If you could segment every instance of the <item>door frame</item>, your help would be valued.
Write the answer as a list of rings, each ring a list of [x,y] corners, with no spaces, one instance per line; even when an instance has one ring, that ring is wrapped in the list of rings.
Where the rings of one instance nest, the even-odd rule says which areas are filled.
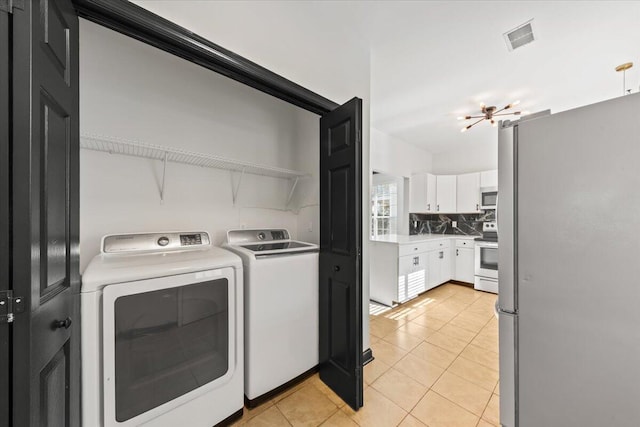
[[[320,115],[330,112],[340,105],[259,65],[196,34],[135,4],[122,0],[72,0],[79,16],[192,62],[309,111]]]

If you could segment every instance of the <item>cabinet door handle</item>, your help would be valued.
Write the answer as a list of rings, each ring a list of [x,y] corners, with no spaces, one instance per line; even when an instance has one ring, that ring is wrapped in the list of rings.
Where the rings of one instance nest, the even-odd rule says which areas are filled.
[[[480,209],[479,208],[479,204],[476,204],[476,210],[479,211]]]
[[[439,254],[439,258],[442,259],[443,259],[443,251],[440,251]]]
[[[413,260],[413,265],[415,266],[419,265],[419,257],[414,257]]]
[[[438,203],[436,210],[439,211],[439,205]]]
[[[459,250],[457,248],[456,250],[456,256],[460,255],[459,254]]]
[[[431,210],[430,205],[429,203],[427,206],[427,210],[430,211]]]

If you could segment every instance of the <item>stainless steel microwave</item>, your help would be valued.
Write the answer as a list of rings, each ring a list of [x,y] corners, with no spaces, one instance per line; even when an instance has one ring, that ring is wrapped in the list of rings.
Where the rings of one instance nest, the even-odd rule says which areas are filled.
[[[496,209],[497,207],[498,195],[498,191],[497,187],[482,187],[481,190],[480,201],[481,199],[481,209],[485,210],[486,209]]]

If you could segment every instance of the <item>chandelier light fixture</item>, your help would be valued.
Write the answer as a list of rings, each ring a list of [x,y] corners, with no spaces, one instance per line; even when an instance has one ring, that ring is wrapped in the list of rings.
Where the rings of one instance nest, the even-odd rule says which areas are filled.
[[[484,103],[480,104],[482,115],[470,115],[458,117],[458,120],[464,120],[479,119],[461,129],[461,132],[465,132],[475,125],[484,120],[486,120],[490,122],[492,126],[497,126],[497,124],[493,117],[499,116],[516,115],[526,114],[526,112],[518,111],[505,111],[511,109],[520,103],[520,101],[515,101],[498,110],[496,106],[486,106]]]

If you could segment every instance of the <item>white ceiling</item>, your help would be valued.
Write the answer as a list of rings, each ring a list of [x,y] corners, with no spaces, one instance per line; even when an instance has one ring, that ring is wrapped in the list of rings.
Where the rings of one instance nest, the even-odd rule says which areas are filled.
[[[280,32],[290,9],[291,31],[336,31],[371,52],[371,126],[435,154],[495,140],[495,130],[487,123],[480,123],[466,133],[461,133],[462,123],[456,120],[456,116],[479,113],[479,103],[501,106],[517,99],[521,100],[520,109],[533,112],[546,109],[556,112],[618,96],[622,94],[622,75],[614,71],[615,66],[632,60],[635,66],[627,72],[627,87],[636,92],[640,89],[640,2],[588,1],[547,2],[539,1],[439,1],[411,2],[389,1],[363,2],[262,2],[235,2],[235,9],[245,8],[249,19],[234,21],[247,39],[262,43],[269,40],[269,25]],[[179,14],[182,25],[191,21],[201,23],[196,32],[234,51],[233,45],[217,39],[215,28],[207,29],[201,24],[208,15],[222,22],[221,10],[229,10],[229,3],[202,2],[180,2]],[[538,40],[512,52],[507,51],[503,33],[533,18],[534,31]],[[257,8],[277,7],[279,19],[261,21],[261,33],[252,33],[249,24],[256,21]],[[312,54],[308,45],[296,46],[296,37],[293,33],[286,49],[293,52]],[[158,13],[168,10],[167,2],[137,2]],[[301,37],[301,43],[309,41]]]

